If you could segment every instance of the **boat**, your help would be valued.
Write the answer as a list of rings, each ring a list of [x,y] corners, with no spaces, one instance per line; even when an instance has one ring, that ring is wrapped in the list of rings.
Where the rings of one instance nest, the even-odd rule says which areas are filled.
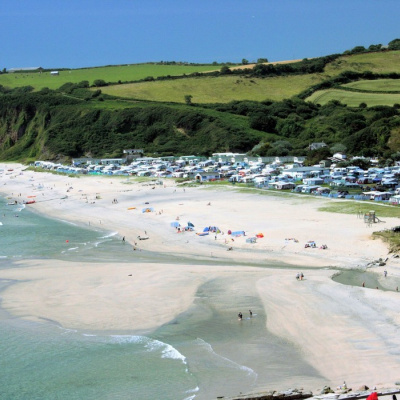
[[[30,201],[25,201],[24,204],[32,204],[36,202],[35,200],[28,200]]]

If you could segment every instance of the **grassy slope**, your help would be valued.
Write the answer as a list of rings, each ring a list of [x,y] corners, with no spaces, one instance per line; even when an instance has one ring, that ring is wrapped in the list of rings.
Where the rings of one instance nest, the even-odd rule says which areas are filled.
[[[189,78],[169,81],[144,82],[133,84],[126,84],[104,87],[102,92],[128,98],[167,102],[184,102],[184,96],[188,94],[193,95],[193,103],[204,103],[227,102],[234,100],[280,100],[294,96],[310,86],[341,73],[346,70],[352,70],[360,72],[367,70],[374,72],[400,72],[400,51],[370,53],[340,57],[332,63],[326,66],[325,73],[321,74],[289,76],[260,79],[250,79],[237,76],[223,76],[216,78],[209,77],[199,78]],[[59,76],[51,76],[47,73],[40,74],[36,73],[8,74],[0,75],[0,84],[11,87],[31,85],[38,89],[43,87],[56,88],[67,82],[79,82],[87,79],[91,85],[95,79],[102,79],[108,82],[127,81],[139,80],[149,76],[179,75],[212,70],[215,66],[176,66],[141,64],[141,65],[105,67],[67,71],[61,71]],[[356,95],[334,92],[325,98],[336,99],[339,94],[344,102],[349,101],[348,105],[356,105],[365,101],[368,105],[387,104],[391,105],[400,100],[376,96],[367,100]],[[325,92],[314,96],[321,100],[327,96]],[[315,101],[313,96],[310,100]]]
[[[346,70],[349,70],[358,72],[371,71],[375,73],[381,73],[400,72],[400,51],[391,51],[389,52],[383,52],[371,53],[340,57],[325,68],[325,74],[332,77]],[[323,105],[332,100],[338,100],[350,106],[357,106],[364,101],[368,106],[383,105],[391,106],[396,103],[400,103],[400,95],[396,94],[363,93],[347,92],[335,89],[329,89],[316,92],[305,100]],[[400,81],[387,79],[367,81],[361,81],[343,85],[348,87],[367,91],[395,91],[400,90]]]
[[[345,70],[381,72],[400,72],[400,50],[391,52],[383,52],[346,56],[341,57],[327,66],[323,74],[304,75],[256,79],[252,79],[256,84],[249,83],[250,79],[235,76],[226,76],[215,78],[193,78],[171,82],[147,82],[125,85],[111,86],[104,88],[104,92],[117,96],[157,101],[168,101],[183,102],[185,94],[191,94],[193,97],[192,102],[199,103],[228,102],[234,100],[252,100],[261,101],[267,99],[278,101],[296,95],[306,88],[330,77],[338,75]],[[370,100],[371,104],[381,104],[382,100],[385,104],[393,104],[393,100],[376,98]],[[360,100],[356,105],[364,101]],[[334,99],[333,95],[329,100]]]
[[[368,53],[349,56],[344,56],[339,58],[330,64],[326,66],[325,71],[326,75],[334,76],[344,71],[349,70],[359,72],[370,71],[376,73],[400,72],[400,51],[389,51],[387,52]]]
[[[392,106],[396,103],[400,103],[400,94],[369,93],[365,92],[356,92],[346,91],[338,89],[329,89],[315,92],[309,97],[306,100],[314,103],[323,105],[327,103],[332,100],[337,100],[351,107],[358,107],[360,103],[366,103],[370,107],[378,105],[385,105]]]
[[[157,77],[169,75],[174,76],[218,69],[221,67],[206,65],[199,66],[181,65],[164,65],[142,64],[134,64],[136,65],[113,66],[83,69],[77,69],[65,71],[60,71],[58,76],[51,76],[49,72],[39,73],[12,73],[0,75],[0,85],[11,87],[18,87],[31,85],[38,90],[44,87],[52,89],[56,89],[68,82],[77,83],[87,80],[91,85],[95,79],[101,79],[107,82],[130,81],[143,79],[149,76]]]
[[[235,100],[251,100],[262,101],[267,99],[272,100],[281,100],[285,98],[290,98],[308,87],[321,81],[322,77],[319,74],[297,76],[277,77],[261,79],[253,78],[246,78],[238,76],[230,76],[195,78],[167,81],[146,82],[123,85],[110,86],[102,88],[102,92],[111,95],[138,99],[168,102],[184,102],[184,96],[189,94],[193,96],[192,102],[197,103],[223,103]]]
[[[396,79],[380,79],[378,80],[364,80],[353,82],[346,84],[342,85],[342,86],[364,91],[375,91],[373,92],[380,91],[400,91],[400,80]]]

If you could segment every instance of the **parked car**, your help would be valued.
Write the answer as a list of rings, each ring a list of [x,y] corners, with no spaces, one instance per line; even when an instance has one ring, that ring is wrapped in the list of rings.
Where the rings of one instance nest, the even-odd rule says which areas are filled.
[[[338,198],[345,198],[349,193],[348,191],[338,191]]]

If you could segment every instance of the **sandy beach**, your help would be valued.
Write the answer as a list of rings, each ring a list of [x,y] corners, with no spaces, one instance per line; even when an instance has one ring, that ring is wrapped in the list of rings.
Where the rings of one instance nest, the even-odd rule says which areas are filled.
[[[330,279],[338,270],[364,268],[370,261],[388,258],[386,266],[372,269],[382,276],[384,268],[389,272],[391,286],[400,282],[400,262],[389,253],[385,243],[371,238],[372,231],[399,225],[399,218],[385,218],[385,223],[369,227],[355,215],[320,212],[318,208],[333,200],[292,195],[262,195],[251,191],[241,192],[232,187],[181,187],[166,179],[161,186],[140,183],[128,178],[85,176],[74,178],[46,173],[35,173],[18,164],[0,165],[7,172],[0,176],[0,193],[11,200],[19,201],[34,199],[36,203],[25,206],[39,213],[87,227],[116,232],[134,254],[159,254],[174,261],[159,263],[154,262],[110,263],[79,263],[55,260],[22,260],[15,263],[19,268],[0,269],[0,279],[18,281],[2,292],[2,307],[15,316],[33,320],[44,319],[54,321],[66,328],[112,331],[134,330],[138,332],[149,332],[171,321],[190,307],[200,286],[216,278],[234,277],[251,283],[250,293],[259,297],[264,309],[256,311],[265,315],[269,332],[291,343],[333,388],[345,380],[354,390],[362,385],[388,387],[400,380],[400,293],[338,284]],[[195,225],[195,231],[180,232],[170,224],[177,221],[184,227],[189,221]],[[195,235],[207,226],[216,226],[222,232],[205,236]],[[229,231],[245,231],[245,236],[230,238]],[[252,244],[245,241],[259,233],[265,235]],[[308,241],[316,241],[316,248],[304,248]],[[299,271],[305,274],[301,282],[294,278]],[[231,287],[233,307],[236,300],[235,288]],[[145,207],[155,211],[141,212]],[[324,244],[328,247],[324,250],[318,248]]]

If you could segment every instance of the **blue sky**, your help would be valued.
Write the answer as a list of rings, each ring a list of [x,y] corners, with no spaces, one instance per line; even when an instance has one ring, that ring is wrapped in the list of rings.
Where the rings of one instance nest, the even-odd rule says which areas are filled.
[[[15,0],[7,1],[3,0],[0,10],[0,68],[38,67],[51,68],[67,67],[72,68],[169,60],[201,63],[222,62],[240,62],[244,57],[250,61],[263,57],[273,61],[322,56],[334,53],[340,53],[357,45],[386,44],[391,40],[400,37],[400,26],[398,19],[400,8],[400,0],[191,0]]]

